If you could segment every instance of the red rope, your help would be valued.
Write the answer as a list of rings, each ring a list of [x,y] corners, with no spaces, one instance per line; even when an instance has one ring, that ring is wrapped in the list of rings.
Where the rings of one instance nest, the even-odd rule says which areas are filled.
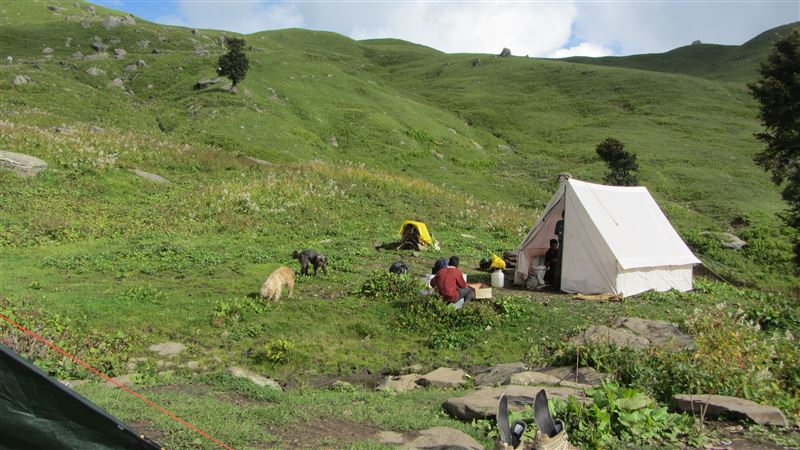
[[[232,448],[211,436],[207,433],[178,417],[174,414],[159,406],[123,385],[117,382],[103,373],[89,365],[33,332],[23,327],[5,315],[0,314],[0,317],[15,327],[30,335],[65,356],[130,394],[141,400],[150,406],[157,409],[169,417],[200,434],[224,448],[229,450],[233,450]]]

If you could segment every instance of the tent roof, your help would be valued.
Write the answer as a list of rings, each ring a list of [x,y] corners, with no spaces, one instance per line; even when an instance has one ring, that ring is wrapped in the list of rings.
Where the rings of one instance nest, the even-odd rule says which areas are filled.
[[[593,184],[569,178],[566,182],[567,201],[579,201],[611,250],[622,269],[693,264],[700,262],[689,249],[674,229],[653,198],[645,187],[622,187]]]

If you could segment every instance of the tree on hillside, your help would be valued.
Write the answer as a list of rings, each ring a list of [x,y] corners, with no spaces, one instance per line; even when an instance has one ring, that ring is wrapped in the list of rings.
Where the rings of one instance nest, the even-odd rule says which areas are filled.
[[[605,162],[609,169],[604,179],[607,184],[619,186],[632,186],[638,184],[638,164],[636,154],[628,152],[624,149],[624,144],[616,139],[612,138],[607,138],[596,147],[596,152],[601,159]]]
[[[748,84],[751,94],[760,104],[760,118],[765,131],[754,135],[768,146],[754,157],[756,163],[766,170],[771,172],[773,182],[779,186],[785,183],[781,196],[789,205],[788,213],[785,217],[786,222],[796,230],[800,229],[800,160],[800,28],[795,28],[792,32],[776,41],[765,62],[761,64],[759,71],[761,78],[755,83]],[[800,266],[800,237],[795,242],[795,262]]]
[[[229,49],[228,53],[221,56],[218,61],[218,74],[226,77],[230,79],[232,83],[231,89],[231,93],[236,94],[236,85],[245,78],[245,75],[249,67],[249,61],[244,51],[245,43],[244,39],[238,38],[226,38],[226,43]]]

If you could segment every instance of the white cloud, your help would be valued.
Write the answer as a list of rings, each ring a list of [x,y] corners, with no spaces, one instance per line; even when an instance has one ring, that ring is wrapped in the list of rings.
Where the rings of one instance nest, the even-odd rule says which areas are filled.
[[[177,0],[176,11],[156,20],[163,23],[250,33],[267,30],[295,27],[332,31],[357,39],[378,38],[398,38],[425,45],[447,52],[498,53],[504,47],[509,47],[514,55],[557,57],[580,55],[596,56],[662,52],[700,40],[707,43],[740,44],[770,28],[800,19],[800,3],[785,0],[743,1],[617,1],[543,0],[496,2],[487,0],[461,1],[310,0],[306,1],[260,0]]]
[[[611,50],[601,45],[585,42],[578,45],[567,48],[562,48],[552,53],[547,57],[556,58],[564,58],[574,56],[584,56],[595,57],[608,56],[614,54]]]

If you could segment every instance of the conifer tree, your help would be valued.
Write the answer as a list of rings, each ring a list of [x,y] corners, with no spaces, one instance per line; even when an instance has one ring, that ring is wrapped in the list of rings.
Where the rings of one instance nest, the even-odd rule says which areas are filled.
[[[632,186],[638,184],[638,164],[636,154],[625,151],[623,143],[613,138],[607,138],[596,147],[596,152],[599,156],[606,164],[610,170],[604,178],[605,182],[611,185],[622,186]]]
[[[236,85],[245,78],[246,73],[249,67],[249,60],[244,52],[245,44],[244,39],[238,38],[226,38],[226,43],[228,47],[229,51],[218,59],[218,74],[226,77],[230,79],[232,84],[231,89],[231,93],[236,94]]]

